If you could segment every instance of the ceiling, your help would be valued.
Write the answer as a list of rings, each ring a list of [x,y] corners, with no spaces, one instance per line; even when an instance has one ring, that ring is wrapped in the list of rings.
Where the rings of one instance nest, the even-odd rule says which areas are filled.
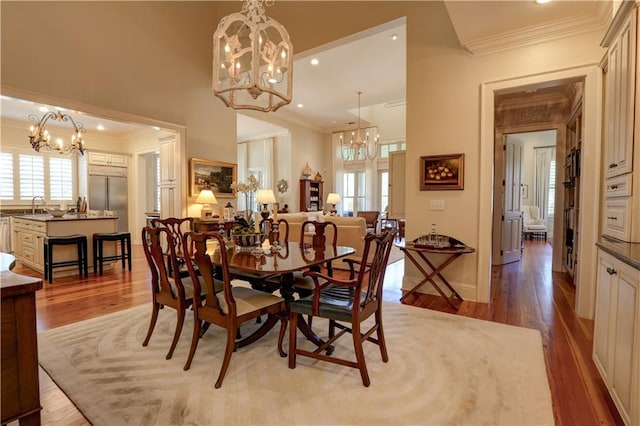
[[[279,118],[326,132],[344,128],[357,119],[358,91],[362,91],[361,102],[362,109],[372,105],[404,102],[406,90],[406,23],[404,18],[296,55],[292,103],[271,114]],[[512,1],[448,1],[444,2],[461,45],[470,55],[481,55],[606,27],[611,16],[611,2],[606,0],[590,1],[555,1],[540,6],[532,0]],[[121,137],[126,134],[149,130],[148,126],[143,126],[106,120],[77,112],[73,112],[89,131],[101,123],[109,135]],[[264,135],[282,133],[286,129],[240,114],[238,120],[238,140],[244,140]],[[23,120],[30,114],[41,116],[39,105],[2,96],[1,117]],[[309,61],[316,57],[320,63],[314,66]],[[383,61],[379,52],[385,52]]]

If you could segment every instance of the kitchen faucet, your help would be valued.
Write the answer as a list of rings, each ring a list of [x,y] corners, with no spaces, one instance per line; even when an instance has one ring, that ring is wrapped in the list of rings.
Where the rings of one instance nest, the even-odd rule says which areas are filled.
[[[42,207],[43,209],[46,202],[43,196],[34,196],[32,199],[32,214],[35,214],[36,200],[37,198],[41,199],[42,203]]]

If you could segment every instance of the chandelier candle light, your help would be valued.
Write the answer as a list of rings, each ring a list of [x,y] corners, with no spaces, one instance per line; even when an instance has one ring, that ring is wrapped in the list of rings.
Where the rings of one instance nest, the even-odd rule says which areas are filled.
[[[360,101],[362,91],[358,91],[358,122],[357,129],[351,132],[351,138],[347,144],[342,133],[339,137],[341,149],[341,154],[343,161],[354,160],[371,160],[375,158],[377,154],[377,147],[379,139],[378,130],[376,126],[372,126],[365,128],[361,128]]]
[[[76,123],[70,115],[64,114],[59,110],[55,112],[46,112],[39,120],[36,115],[30,114],[28,117],[29,120],[38,123],[30,127],[29,139],[32,147],[37,153],[42,149],[53,151],[57,151],[62,154],[80,153],[82,156],[84,153],[84,142],[83,135],[85,132],[84,126],[80,123]],[[48,120],[53,119],[59,122],[71,122],[74,128],[74,132],[69,143],[65,143],[61,138],[57,138],[52,142],[52,136],[45,127]]]
[[[213,91],[227,106],[236,109],[251,109],[265,112],[274,111],[291,102],[292,95],[293,49],[287,30],[278,22],[266,16],[264,7],[273,5],[275,0],[245,0],[241,12],[231,14],[221,19],[213,37]]]

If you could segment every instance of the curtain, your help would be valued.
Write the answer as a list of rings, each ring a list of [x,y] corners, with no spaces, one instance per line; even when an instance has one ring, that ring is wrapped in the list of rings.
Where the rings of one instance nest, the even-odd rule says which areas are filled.
[[[534,197],[535,205],[539,206],[540,214],[540,218],[547,221],[547,214],[549,203],[549,188],[551,167],[551,163],[555,156],[555,147],[547,147],[543,148],[535,148],[535,178]]]

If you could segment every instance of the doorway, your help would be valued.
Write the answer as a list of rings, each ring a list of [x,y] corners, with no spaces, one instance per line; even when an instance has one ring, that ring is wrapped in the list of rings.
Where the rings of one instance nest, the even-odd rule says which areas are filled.
[[[499,116],[495,98],[502,94],[524,93],[528,90],[537,90],[553,83],[557,84],[576,81],[583,81],[583,102],[584,130],[582,164],[584,169],[598,170],[601,156],[602,70],[595,65],[591,65],[536,75],[482,84],[480,186],[479,215],[479,241],[492,241],[493,201],[493,174],[494,143],[497,129],[496,120]],[[578,316],[585,318],[593,318],[595,294],[595,268],[597,255],[596,244],[598,233],[598,217],[600,201],[598,191],[584,191],[578,201],[581,209],[582,222],[580,226],[581,237],[577,249],[582,260],[580,269],[579,282],[576,280],[576,296],[575,309]],[[478,266],[477,301],[489,303],[491,291],[490,285],[491,275],[492,247],[479,245],[478,256]],[[583,187],[598,188],[600,183],[599,172],[583,176]],[[559,140],[566,132],[566,123],[558,123]],[[554,220],[554,229],[559,229],[559,218],[557,214]],[[558,231],[553,238],[558,239]]]

